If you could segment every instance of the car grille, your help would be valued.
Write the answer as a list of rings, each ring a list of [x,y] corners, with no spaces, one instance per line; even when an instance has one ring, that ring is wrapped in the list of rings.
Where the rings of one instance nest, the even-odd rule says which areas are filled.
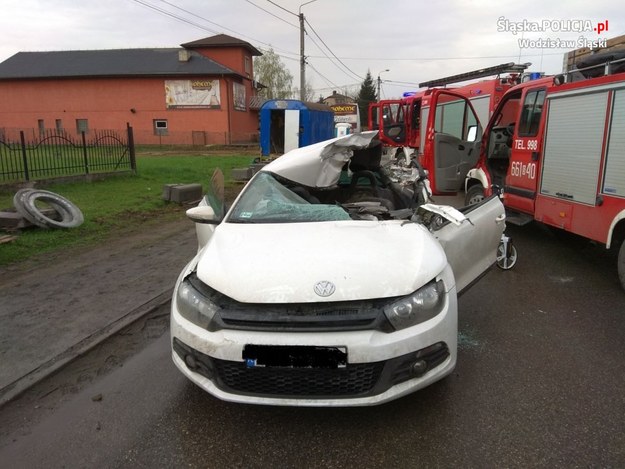
[[[383,363],[352,364],[338,369],[284,368],[258,367],[254,368],[247,368],[245,363],[214,360],[216,365],[217,373],[225,389],[236,392],[256,395],[295,396],[335,397],[365,395],[371,391],[378,381],[383,367]]]
[[[208,328],[211,332],[223,329],[285,331],[299,331],[304,330],[312,332],[363,330],[376,330],[384,332],[393,332],[394,330],[383,311],[384,306],[395,300],[395,298],[319,303],[241,303],[211,288],[200,280],[195,272],[184,279],[209,300],[219,307]]]

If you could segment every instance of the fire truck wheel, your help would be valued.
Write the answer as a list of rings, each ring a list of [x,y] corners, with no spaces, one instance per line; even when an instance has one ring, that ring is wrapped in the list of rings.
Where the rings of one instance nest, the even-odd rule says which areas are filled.
[[[484,200],[484,192],[482,186],[477,184],[470,187],[467,192],[465,198],[465,206],[473,205],[478,204]]]
[[[618,272],[620,281],[623,288],[625,289],[625,240],[621,244],[619,251],[617,264],[618,266]]]

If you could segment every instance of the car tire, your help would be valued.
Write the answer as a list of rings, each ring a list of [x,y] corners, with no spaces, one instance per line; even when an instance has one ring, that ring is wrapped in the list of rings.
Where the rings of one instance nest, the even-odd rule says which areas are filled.
[[[84,216],[78,207],[67,199],[53,192],[43,190],[25,189],[17,192],[14,197],[14,204],[16,209],[22,216],[35,225],[44,228],[72,228],[80,226],[84,221]],[[37,200],[44,202],[51,206],[60,216],[61,220],[55,220],[43,214],[36,205]]]
[[[508,270],[513,268],[516,264],[518,257],[517,248],[512,243],[509,247],[509,252],[507,257],[504,251],[505,248],[503,243],[500,243],[497,250],[497,255],[496,262],[498,267],[503,270]]]
[[[481,185],[477,184],[471,186],[466,193],[465,198],[465,206],[473,205],[481,203],[485,198],[483,189]]]

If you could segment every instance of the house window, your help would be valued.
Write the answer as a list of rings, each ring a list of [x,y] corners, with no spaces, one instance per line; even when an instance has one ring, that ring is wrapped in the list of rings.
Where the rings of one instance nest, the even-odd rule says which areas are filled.
[[[168,121],[165,119],[155,119],[154,121],[153,119],[154,134],[157,135],[168,135]]]
[[[251,61],[249,56],[245,56],[244,59],[244,68],[245,72],[249,77],[251,74]]]
[[[88,119],[76,119],[76,127],[77,133],[88,133]]]
[[[63,131],[62,120],[60,119],[56,119],[55,122],[56,131],[58,132],[62,132]]]
[[[38,130],[41,135],[43,135],[45,132],[45,127],[44,120],[42,119],[38,119]]]

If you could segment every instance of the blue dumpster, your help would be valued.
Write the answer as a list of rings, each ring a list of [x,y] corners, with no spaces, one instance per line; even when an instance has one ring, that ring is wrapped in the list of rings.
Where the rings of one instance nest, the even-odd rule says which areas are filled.
[[[330,139],[334,137],[334,114],[331,108],[327,105],[288,99],[266,101],[260,108],[260,137],[261,155],[266,156],[283,154],[293,149]]]

